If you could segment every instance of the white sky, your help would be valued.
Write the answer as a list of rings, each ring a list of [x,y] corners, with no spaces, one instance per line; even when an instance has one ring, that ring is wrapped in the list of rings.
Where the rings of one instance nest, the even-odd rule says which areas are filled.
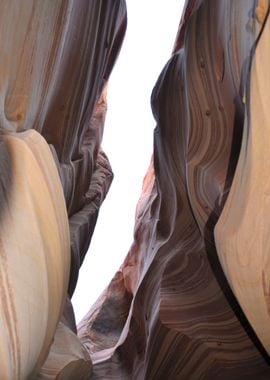
[[[108,156],[114,172],[114,178],[113,183],[99,213],[99,217],[91,244],[80,272],[79,280],[72,300],[77,322],[83,317],[113,277],[125,258],[133,240],[133,235],[135,208],[141,192],[142,181],[150,162],[152,151],[154,122],[151,111],[150,98],[153,87],[163,67],[169,58],[172,50],[181,15],[184,0],[126,0],[128,12],[128,24],[126,36],[117,62],[110,78],[108,92],[108,109],[102,146]]]

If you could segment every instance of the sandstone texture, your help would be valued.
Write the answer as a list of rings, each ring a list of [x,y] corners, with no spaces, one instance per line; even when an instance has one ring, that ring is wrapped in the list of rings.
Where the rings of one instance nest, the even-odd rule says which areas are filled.
[[[269,41],[268,22],[268,2],[246,1],[208,1],[187,1],[172,56],[161,73],[153,90],[152,101],[153,114],[157,122],[153,160],[145,179],[143,193],[138,205],[135,228],[135,240],[125,261],[109,287],[79,325],[79,336],[90,352],[93,362],[93,379],[117,378],[122,379],[268,379],[270,375],[269,358],[269,302],[267,202],[268,170],[268,114],[267,103],[269,87],[267,64],[270,57],[266,45]]]
[[[124,1],[118,0],[22,0],[0,0],[0,96],[1,102],[0,123],[1,185],[0,274],[1,294],[0,303],[0,380],[38,379],[74,379],[74,373],[81,379],[88,379],[91,373],[91,358],[78,338],[72,309],[69,299],[75,288],[79,270],[89,245],[98,215],[99,208],[109,188],[112,178],[112,171],[107,158],[100,146],[106,109],[106,84],[120,48],[126,26],[126,7]]]
[[[186,0],[173,51],[154,86],[151,102],[156,123],[152,161],[146,174],[136,212],[134,240],[124,262],[109,285],[77,327],[72,307],[72,296],[82,264],[93,234],[100,207],[109,189],[113,175],[109,162],[101,147],[106,108],[106,86],[124,37],[127,19],[125,0],[0,0],[0,97],[1,101],[0,124],[0,194],[1,206],[0,223],[0,380],[48,379],[77,380],[265,380],[270,378],[269,222],[269,162],[270,121],[268,101],[270,90],[270,25],[268,0]]]

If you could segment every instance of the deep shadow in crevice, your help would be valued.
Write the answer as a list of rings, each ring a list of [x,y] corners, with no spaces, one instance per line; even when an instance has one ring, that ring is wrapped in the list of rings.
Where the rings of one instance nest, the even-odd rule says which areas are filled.
[[[12,192],[13,180],[14,172],[13,171],[12,160],[6,144],[2,141],[2,136],[1,132],[6,133],[0,130],[0,171],[1,175],[0,180],[0,227],[5,221],[5,214],[9,209],[10,197]]]

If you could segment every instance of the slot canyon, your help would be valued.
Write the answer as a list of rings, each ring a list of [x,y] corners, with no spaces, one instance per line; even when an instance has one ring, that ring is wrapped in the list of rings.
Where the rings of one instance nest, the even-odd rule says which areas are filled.
[[[172,53],[153,86],[151,105],[155,123],[152,160],[143,180],[142,192],[137,204],[134,225],[134,239],[121,266],[107,287],[77,326],[71,301],[86,254],[91,256],[91,242],[100,209],[113,181],[113,169],[101,146],[107,107],[107,86],[125,36],[128,14],[125,0],[0,0],[0,174],[0,380],[270,380],[270,256],[267,235],[270,243],[270,109],[267,98],[270,93],[270,24],[268,0],[185,0]],[[82,298],[88,304],[86,288]],[[267,200],[269,182],[269,211]]]

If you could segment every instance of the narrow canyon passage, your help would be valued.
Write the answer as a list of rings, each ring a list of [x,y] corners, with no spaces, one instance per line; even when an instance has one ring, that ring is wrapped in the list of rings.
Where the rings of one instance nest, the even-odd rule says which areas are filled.
[[[153,131],[155,126],[150,103],[151,92],[161,70],[172,53],[184,1],[171,0],[169,5],[162,0],[140,1],[127,0],[127,6],[128,25],[123,44],[108,84],[107,99],[108,108],[105,122],[102,146],[108,157],[114,174],[114,178],[107,196],[101,208],[89,250],[82,266],[72,301],[75,311],[77,321],[80,321],[108,284],[121,265],[132,243],[136,205],[141,194],[143,178],[149,166],[153,150]],[[153,18],[153,8],[155,13]]]
[[[124,0],[0,0],[0,202],[0,380],[7,380],[166,380],[270,380],[270,339],[269,200],[270,84],[270,27],[269,0],[190,0],[182,1]],[[143,152],[143,141],[149,147]]]

